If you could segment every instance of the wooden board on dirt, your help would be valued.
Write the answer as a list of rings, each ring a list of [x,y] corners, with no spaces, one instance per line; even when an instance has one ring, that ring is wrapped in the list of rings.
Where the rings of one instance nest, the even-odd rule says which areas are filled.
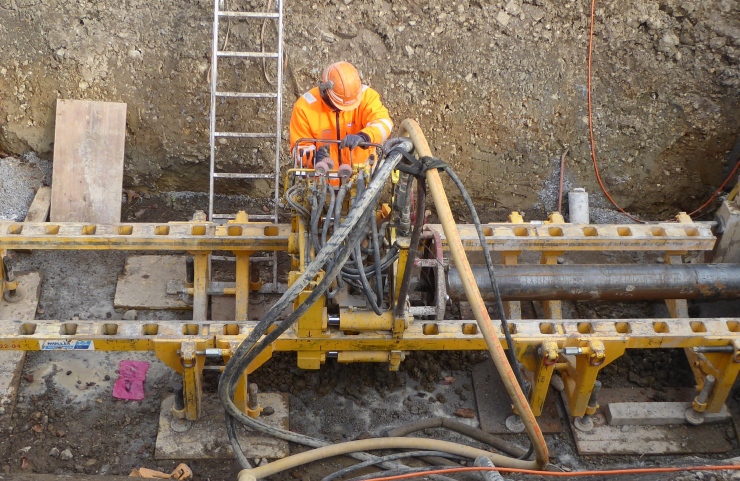
[[[57,100],[50,218],[52,222],[84,222],[110,224],[120,223],[126,121],[126,103],[68,100]]]
[[[174,403],[174,394],[164,399],[161,404],[159,423],[155,454],[155,459],[224,459],[235,458],[226,432],[224,411],[216,393],[203,393],[201,417],[195,422],[190,423],[186,432],[179,433],[170,428],[173,420],[171,409]],[[283,458],[289,454],[289,442],[239,427],[237,431],[239,440],[247,458],[266,458],[270,459]],[[270,405],[275,411],[271,416],[259,416],[259,420],[271,426],[289,430],[289,412],[288,395],[284,393],[258,393],[258,402],[264,408]]]
[[[478,413],[481,429],[491,434],[514,434],[506,428],[505,419],[514,413],[511,408],[511,401],[492,360],[489,359],[474,366],[472,375]],[[541,429],[544,433],[559,433],[563,431],[563,425],[558,410],[556,396],[554,392],[550,389],[545,401],[542,415],[537,419]]]
[[[181,309],[192,309],[192,304],[188,304],[178,295],[171,295],[167,293],[168,283],[183,286],[186,278],[186,256],[166,256],[148,255],[146,256],[129,256],[126,262],[124,273],[118,277],[114,302],[114,307],[122,309],[162,309],[166,310]]]
[[[33,201],[25,218],[24,222],[46,222],[48,218],[50,209],[51,199],[51,187],[45,186],[41,186],[36,193]]]
[[[639,426],[611,426],[607,424],[604,409],[609,403],[624,402],[646,402],[658,399],[667,399],[678,402],[691,401],[696,391],[690,388],[680,389],[670,388],[661,393],[649,388],[636,389],[628,388],[609,389],[604,387],[600,392],[598,401],[600,405],[593,417],[594,429],[589,432],[581,432],[573,426],[573,419],[569,416],[572,431],[578,452],[582,455],[602,454],[625,455],[665,455],[699,453],[723,453],[732,450],[732,445],[728,438],[735,438],[734,429],[731,422],[695,426],[691,425]],[[566,396],[562,395],[567,412],[569,412]]]
[[[0,297],[0,319],[18,321],[34,321],[40,293],[41,274],[37,272],[16,272],[19,288],[23,294],[23,298],[15,303],[9,303]],[[5,416],[0,416],[0,421],[4,418],[9,420],[14,410],[23,367],[26,355],[26,351],[0,350],[0,408],[4,408]]]

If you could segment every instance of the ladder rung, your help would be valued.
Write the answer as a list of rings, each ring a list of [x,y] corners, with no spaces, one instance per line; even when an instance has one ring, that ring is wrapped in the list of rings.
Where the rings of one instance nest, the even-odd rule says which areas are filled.
[[[275,178],[275,174],[269,174],[247,173],[214,173],[213,176],[215,178],[240,179],[268,179]]]
[[[255,12],[250,12],[228,11],[219,11],[218,14],[225,17],[235,17],[258,18],[279,18],[279,13]]]
[[[261,93],[239,92],[216,92],[216,97],[225,97],[248,98],[277,98],[277,93]]]
[[[261,58],[277,58],[279,53],[271,52],[247,52],[225,51],[218,51],[217,54],[218,57],[238,57]]]
[[[275,138],[277,134],[273,133],[255,133],[233,132],[214,132],[214,137],[221,137],[244,138]]]

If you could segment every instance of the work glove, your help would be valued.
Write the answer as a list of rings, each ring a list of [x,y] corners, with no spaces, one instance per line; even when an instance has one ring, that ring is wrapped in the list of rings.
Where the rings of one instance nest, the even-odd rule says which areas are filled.
[[[349,134],[344,137],[339,145],[340,150],[347,147],[352,150],[356,148],[361,142],[369,142],[370,140],[369,136],[365,132],[361,132],[358,134]]]
[[[315,161],[314,164],[330,158],[330,153],[329,146],[327,145],[323,145],[325,146],[320,147],[317,152],[315,157]]]

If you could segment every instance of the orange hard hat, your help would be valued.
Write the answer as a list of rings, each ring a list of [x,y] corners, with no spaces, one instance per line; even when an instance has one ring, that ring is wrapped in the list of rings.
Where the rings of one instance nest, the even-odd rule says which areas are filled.
[[[328,66],[323,73],[323,83],[332,86],[325,91],[336,108],[343,111],[348,111],[353,110],[359,106],[362,98],[362,83],[357,69],[349,63],[345,62],[337,62]]]

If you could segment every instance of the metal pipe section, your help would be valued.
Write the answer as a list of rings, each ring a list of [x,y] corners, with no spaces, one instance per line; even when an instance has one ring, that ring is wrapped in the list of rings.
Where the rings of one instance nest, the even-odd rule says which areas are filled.
[[[614,301],[680,299],[740,299],[740,265],[720,264],[636,265],[497,265],[496,276],[502,298],[508,300],[609,300]],[[485,302],[495,300],[487,270],[482,266],[476,266],[471,270]],[[467,299],[458,269],[451,267],[448,273],[448,294],[452,300],[458,301]]]

